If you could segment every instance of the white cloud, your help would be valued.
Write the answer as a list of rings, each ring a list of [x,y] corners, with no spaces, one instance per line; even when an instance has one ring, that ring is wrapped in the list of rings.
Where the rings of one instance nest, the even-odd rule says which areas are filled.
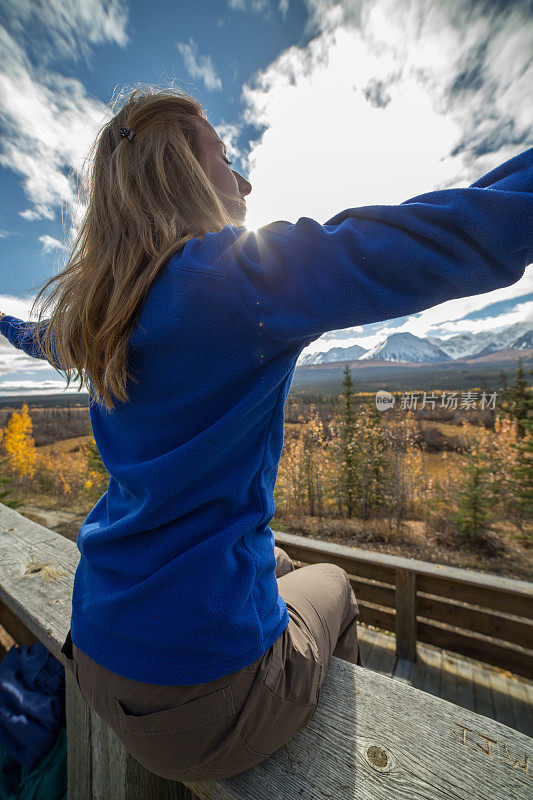
[[[0,310],[5,314],[26,320],[37,320],[37,314],[34,313],[33,317],[30,317],[30,309],[36,296],[29,296],[22,298],[8,294],[0,294]],[[12,347],[3,336],[0,336],[0,345],[5,344]]]
[[[329,25],[304,47],[291,46],[243,88],[246,121],[267,129],[252,145],[246,165],[253,190],[248,199],[248,224],[252,229],[278,218],[294,220],[305,215],[324,221],[343,208],[375,204],[394,204],[426,191],[471,183],[488,170],[532,144],[529,114],[533,66],[528,54],[533,49],[533,18],[524,12],[501,12],[498,24],[474,12],[459,28],[452,24],[443,6],[419,1],[406,5],[380,0],[374,3],[362,2],[359,25],[352,20],[345,22],[347,4],[330,8],[343,11],[335,25]],[[507,38],[515,44],[505,48],[509,66],[494,70],[493,63]],[[308,4],[325,11],[331,4],[314,2]]]
[[[244,120],[265,131],[252,143],[244,164],[253,189],[247,200],[247,225],[251,230],[279,218],[294,222],[303,215],[324,222],[344,208],[398,203],[422,193],[445,188],[466,187],[487,172],[533,144],[530,121],[530,88],[533,83],[533,19],[525,2],[490,11],[465,1],[441,4],[417,0],[408,4],[385,0],[340,3],[327,0],[305,0],[309,15],[307,30],[316,36],[304,46],[291,46],[243,87]],[[396,330],[409,330],[416,335],[432,334],[437,327],[460,320],[468,313],[502,299],[518,297],[532,290],[532,269],[520,281],[501,290],[445,303],[410,319]],[[354,328],[326,334],[307,350],[319,350],[335,338],[335,344],[364,343]],[[465,321],[465,329],[475,330],[477,323]]]
[[[15,395],[35,396],[45,394],[61,395],[65,394],[69,395],[78,393],[76,389],[70,386],[68,390],[65,390],[66,383],[60,380],[51,380],[34,381],[30,380],[17,380],[3,381],[0,385],[0,397],[5,397]]]
[[[76,220],[81,216],[74,177],[82,171],[84,159],[99,128],[110,116],[105,105],[89,97],[81,82],[48,69],[49,62],[60,58],[77,59],[81,56],[88,57],[95,45],[110,41],[124,47],[128,40],[126,32],[127,6],[120,0],[71,0],[66,4],[60,0],[5,0],[3,7],[3,24],[0,28],[0,48],[3,54],[0,69],[0,120],[4,129],[0,149],[0,163],[20,175],[30,206],[18,213],[25,220],[54,219],[57,209]]]
[[[11,375],[15,374],[15,378],[17,379],[24,374],[31,374],[43,372],[49,375],[57,374],[49,362],[45,359],[33,358],[17,348],[14,348],[6,339],[8,350],[3,346],[0,350],[0,389],[4,384],[4,380],[3,376],[7,374]]]
[[[205,87],[209,90],[218,90],[222,89],[222,83],[216,72],[210,55],[199,55],[197,45],[191,37],[189,43],[179,42],[176,45],[184,61],[186,69],[192,78],[203,80]]]
[[[228,0],[228,6],[232,11],[241,12],[249,12],[260,16],[263,21],[270,19],[272,15],[274,3],[270,0]],[[279,0],[278,9],[281,15],[285,20],[289,7],[289,0]]]
[[[57,207],[66,215],[79,214],[74,174],[82,172],[85,157],[99,128],[110,116],[107,106],[89,97],[83,85],[77,80],[34,67],[23,50],[6,30],[0,26],[0,45],[4,55],[0,69],[0,120],[3,126],[3,135],[0,145],[0,164],[20,174],[25,193],[32,206],[18,213],[26,220],[54,219]]]
[[[58,373],[45,359],[35,358],[28,355],[22,350],[13,346],[6,337],[0,334],[0,396],[15,394],[31,394],[34,386],[34,393],[44,393],[53,392],[55,387],[62,387],[66,385],[66,380],[57,379]],[[30,316],[30,311],[34,296],[29,296],[22,298],[6,294],[0,294],[0,311],[7,315],[26,321],[30,320],[35,321],[39,318],[36,311]],[[35,376],[43,375],[42,379],[25,379],[24,375]]]
[[[240,134],[240,130],[239,125],[222,123],[222,124],[216,126],[216,130],[219,136],[227,146],[228,154],[231,158],[241,157],[242,153],[237,144],[237,140]]]
[[[42,245],[44,253],[49,253],[58,250],[63,251],[67,250],[67,246],[55,238],[49,235],[43,235],[38,237],[38,238]]]
[[[3,341],[0,344],[0,392],[5,391],[10,381],[18,382],[26,380],[31,381],[40,386],[51,380],[57,379],[58,373],[46,359],[33,358],[9,343],[4,337],[0,336]],[[60,385],[66,385],[66,379],[59,379]],[[8,394],[12,393],[11,389]]]
[[[35,0],[3,0],[2,8],[7,27],[18,41],[25,46],[32,42],[31,52],[33,57],[43,63],[60,58],[77,59],[81,56],[86,58],[90,56],[92,47],[108,42],[116,43],[123,48],[128,42],[126,28],[128,17],[127,4],[119,0]]]
[[[494,303],[521,297],[533,292],[533,269],[528,268],[521,279],[513,285],[482,294],[451,300],[424,311],[418,317],[412,316],[399,330],[408,331],[416,335],[443,335],[457,331],[459,323],[462,319],[465,326],[464,330],[477,330],[478,321],[469,319],[463,320],[465,316],[481,311]],[[527,313],[531,306],[526,307],[527,304],[523,304],[522,313],[526,314],[519,319],[529,319]],[[485,318],[482,329],[490,329],[494,326]]]
[[[255,13],[261,13],[269,10],[269,0],[229,0],[228,4],[231,9],[238,11],[251,11]],[[281,0],[281,3],[288,2],[288,0]]]
[[[511,310],[498,315],[479,319],[464,319],[446,322],[441,327],[441,338],[446,339],[458,333],[468,332],[489,331],[498,332],[502,329],[518,322],[530,322],[533,328],[533,301],[527,301],[521,302],[517,301],[516,305]]]
[[[8,392],[7,387],[12,385],[22,385],[21,381],[24,375],[36,375],[43,374],[43,379],[27,382],[40,388],[40,392],[48,392],[49,378],[58,385],[64,385],[61,381],[53,380],[58,374],[46,359],[33,358],[20,349],[13,346],[6,337],[0,334],[0,395],[18,393],[10,387]],[[38,317],[38,312],[29,313],[35,296],[29,296],[22,298],[11,295],[3,294],[0,298],[0,312],[24,321],[36,321]],[[5,376],[9,376],[10,380],[6,380]],[[22,388],[20,393],[26,393]]]

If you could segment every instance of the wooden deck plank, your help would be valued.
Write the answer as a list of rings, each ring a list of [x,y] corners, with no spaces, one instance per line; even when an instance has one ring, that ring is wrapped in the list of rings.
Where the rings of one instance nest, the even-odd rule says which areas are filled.
[[[395,659],[395,637],[360,625],[360,638],[365,667],[405,682],[413,687],[500,722],[528,736],[533,736],[533,682],[478,661],[420,643],[417,646],[417,660],[411,667]]]
[[[417,644],[417,661],[410,667],[393,658],[394,654],[395,638],[361,625],[360,638],[365,667],[403,681],[416,688],[492,719],[499,721],[528,736],[533,736],[533,683],[522,677],[513,675],[490,665],[421,643]]]
[[[393,672],[396,660],[396,640],[394,636],[375,632],[377,633],[369,659],[365,666],[388,677],[392,677]]]
[[[472,663],[469,659],[462,659],[457,659],[456,697],[455,701],[457,705],[473,711],[475,703],[473,683],[474,683]]]
[[[523,689],[525,693],[527,698],[527,702],[530,708],[533,710],[533,681],[529,681],[526,679],[520,679],[523,684]]]
[[[477,713],[490,718],[495,719],[495,714],[494,705],[490,683],[489,670],[479,662],[473,669],[474,685],[473,684],[474,693],[474,699],[475,705],[474,709]]]
[[[401,659],[397,659],[392,676],[394,679],[402,681],[412,686],[412,677],[414,662],[402,657]]]
[[[358,632],[361,643],[361,649],[365,667],[371,668],[377,657],[377,648],[376,644],[379,637],[379,632],[369,628],[364,628]]]
[[[529,736],[533,736],[533,706],[528,703],[526,684],[515,676],[506,676],[507,693],[510,699],[514,717],[514,723],[513,727],[517,730]]]
[[[377,638],[377,632],[363,625],[358,625],[358,635],[362,657],[364,661],[365,667],[367,666],[374,644]]]
[[[440,698],[455,703],[457,682],[457,658],[453,656],[447,651],[443,651]]]
[[[510,698],[507,693],[507,685],[505,676],[498,671],[490,669],[489,672],[489,677],[494,704],[495,714],[495,719],[500,722],[510,727],[514,727],[514,716],[511,704]]]
[[[445,651],[446,664],[445,686],[438,695],[447,700],[455,693],[455,699],[451,701],[477,713],[500,722],[528,736],[533,735],[533,683],[519,676],[513,675],[490,665],[485,665],[472,659],[458,657]],[[423,688],[423,680],[419,676],[418,680]],[[423,675],[423,666],[419,669]]]
[[[435,648],[418,646],[417,651],[417,661],[414,666],[412,676],[412,683],[411,685],[435,696],[440,696],[440,692],[443,654],[442,651]]]

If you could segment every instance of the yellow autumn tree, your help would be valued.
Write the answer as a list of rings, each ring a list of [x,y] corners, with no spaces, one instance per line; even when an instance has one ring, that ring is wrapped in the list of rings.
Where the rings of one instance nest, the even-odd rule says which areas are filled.
[[[326,468],[324,453],[326,446],[326,439],[323,422],[315,405],[311,404],[309,418],[303,434],[304,462],[304,471],[306,484],[309,515],[318,515],[321,519],[324,514],[324,498],[325,490],[324,483]]]
[[[304,466],[304,445],[302,436],[295,436],[285,438],[283,450],[280,460],[275,489],[276,507],[279,499],[281,506],[280,510],[286,513],[304,512],[305,483]]]
[[[55,452],[52,448],[51,452],[39,453],[37,478],[41,489],[48,494],[61,498],[68,497],[72,500],[83,494],[87,480],[87,460],[84,453],[67,453]]]
[[[37,464],[37,454],[32,436],[33,428],[28,406],[25,402],[20,412],[14,412],[3,430],[2,445],[7,458],[6,463],[7,470],[14,475],[31,480],[34,475]]]
[[[416,486],[422,481],[424,464],[422,451],[423,446],[417,422],[412,412],[408,411],[405,416],[392,418],[387,425],[386,432],[387,448],[386,452],[387,460],[386,478],[384,488],[385,503],[388,511],[390,529],[394,518],[398,531],[408,512],[414,511],[416,498],[420,495]]]
[[[497,415],[494,421],[494,433],[491,439],[490,456],[493,465],[496,481],[496,490],[502,505],[502,509],[505,516],[511,516],[515,512],[517,503],[515,472],[518,465],[519,454],[515,446],[519,438],[519,420],[511,417],[501,417]]]

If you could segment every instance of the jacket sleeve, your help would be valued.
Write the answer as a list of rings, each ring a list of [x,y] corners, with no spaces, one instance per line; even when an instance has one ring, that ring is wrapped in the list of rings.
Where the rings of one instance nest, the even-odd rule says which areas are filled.
[[[6,315],[0,319],[0,332],[17,348],[22,350],[30,356],[47,360],[45,353],[39,348],[39,336],[41,342],[44,341],[44,335],[46,328],[46,323],[50,320],[45,320],[41,321],[41,328],[38,337],[37,328],[37,323],[31,322],[26,322],[10,315]],[[54,347],[53,352],[57,362],[57,354]]]
[[[452,299],[480,294],[513,284],[521,278],[527,265],[533,262],[533,148],[527,149],[494,169],[468,187],[433,191],[410,198],[398,205],[376,205],[345,209],[323,224],[303,216],[294,224],[278,220],[255,231],[226,226],[227,236],[220,240],[213,261],[223,272],[256,328],[282,341],[316,338],[325,332],[410,315]]]

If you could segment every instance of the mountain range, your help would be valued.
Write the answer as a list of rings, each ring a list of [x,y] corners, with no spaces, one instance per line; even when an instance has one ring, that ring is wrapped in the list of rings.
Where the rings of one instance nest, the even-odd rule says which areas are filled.
[[[476,333],[466,333],[458,334],[446,339],[430,336],[422,338],[408,332],[391,334],[385,340],[368,350],[356,344],[346,347],[334,347],[327,351],[304,355],[297,362],[298,366],[318,364],[349,360],[361,360],[421,363],[451,361],[467,357],[473,358],[485,356],[507,348],[519,350],[533,347],[533,321],[525,321],[513,324],[498,332],[483,331]]]

